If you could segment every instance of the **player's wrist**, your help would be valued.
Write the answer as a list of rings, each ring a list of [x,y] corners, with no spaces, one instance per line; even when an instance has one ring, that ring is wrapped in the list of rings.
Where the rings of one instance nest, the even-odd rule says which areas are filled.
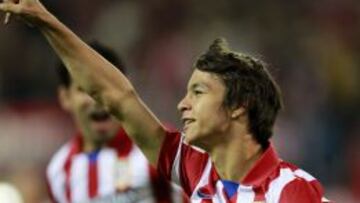
[[[30,24],[41,29],[42,28],[49,28],[54,25],[55,20],[56,22],[56,17],[51,14],[53,13],[49,12],[40,2],[38,4],[31,13],[29,19]]]

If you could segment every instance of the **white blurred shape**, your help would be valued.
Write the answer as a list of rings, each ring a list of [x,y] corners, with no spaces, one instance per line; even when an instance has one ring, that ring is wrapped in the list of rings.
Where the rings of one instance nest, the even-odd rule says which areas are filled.
[[[23,201],[21,195],[17,189],[13,186],[11,184],[5,183],[0,183],[0,202],[3,203],[23,203]]]

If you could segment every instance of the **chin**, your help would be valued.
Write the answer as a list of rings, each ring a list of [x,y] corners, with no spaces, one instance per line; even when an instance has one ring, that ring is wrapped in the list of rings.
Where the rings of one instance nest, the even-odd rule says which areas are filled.
[[[203,138],[202,140],[201,136],[196,135],[189,133],[185,133],[185,142],[191,145],[196,146],[202,148],[206,147],[205,146],[203,142]]]
[[[196,139],[196,135],[195,135],[188,130],[186,130],[182,133],[184,133],[185,137],[184,139],[186,143],[191,144],[192,144],[195,139]]]
[[[104,144],[109,142],[109,140],[112,140],[107,136],[100,136],[95,139],[93,140],[97,143],[101,143]]]
[[[107,132],[97,132],[96,135],[96,139],[101,140],[105,140],[110,138],[112,136]]]
[[[185,136],[184,141],[189,144],[192,144],[192,140],[185,134]]]

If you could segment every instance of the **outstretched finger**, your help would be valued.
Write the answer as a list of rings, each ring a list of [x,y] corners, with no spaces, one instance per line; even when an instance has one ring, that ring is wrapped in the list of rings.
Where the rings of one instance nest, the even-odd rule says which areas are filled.
[[[4,23],[5,25],[9,23],[11,15],[11,13],[7,12],[6,12],[4,20]],[[10,0],[3,0],[3,2],[10,2]]]
[[[12,14],[8,12],[5,14],[4,23],[5,25],[9,23],[11,15]]]

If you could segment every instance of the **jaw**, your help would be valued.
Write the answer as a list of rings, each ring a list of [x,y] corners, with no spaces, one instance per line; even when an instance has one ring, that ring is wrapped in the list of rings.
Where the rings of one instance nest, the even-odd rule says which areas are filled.
[[[184,132],[185,134],[185,142],[189,144],[200,148],[206,151],[207,151],[211,150],[212,146],[212,144],[210,143],[207,135],[202,135],[196,134],[190,131],[191,132]]]

